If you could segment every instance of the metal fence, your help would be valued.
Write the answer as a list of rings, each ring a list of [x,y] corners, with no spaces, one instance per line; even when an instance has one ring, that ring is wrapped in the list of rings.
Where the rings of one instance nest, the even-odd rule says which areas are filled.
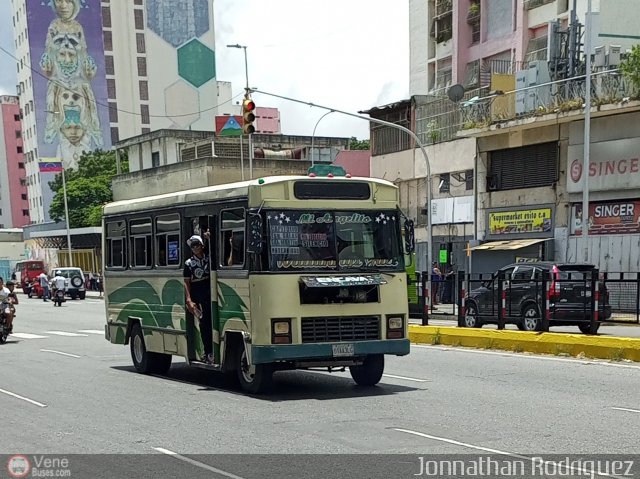
[[[596,333],[600,323],[640,324],[640,273],[601,273],[595,269],[582,272],[571,272],[559,277],[548,272],[524,278],[500,272],[467,274],[462,270],[440,279],[432,275],[431,291],[427,291],[428,272],[417,273],[416,285],[419,305],[418,313],[422,320],[422,324],[427,325],[430,317],[454,316],[461,327],[479,327],[485,324],[496,324],[500,330],[507,324],[515,324],[520,330],[548,331],[550,325],[576,325],[585,333]]]

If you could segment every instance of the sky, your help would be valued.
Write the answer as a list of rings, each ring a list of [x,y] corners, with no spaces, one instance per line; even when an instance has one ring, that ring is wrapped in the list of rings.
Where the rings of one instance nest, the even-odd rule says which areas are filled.
[[[408,0],[214,0],[217,80],[232,82],[234,96],[241,93],[245,85],[244,55],[242,49],[226,48],[227,44],[247,45],[249,84],[261,90],[353,113],[408,98],[409,84],[409,35]],[[258,107],[276,107],[280,110],[282,134],[311,136],[315,127],[317,136],[355,137],[362,139],[369,138],[369,122],[332,112],[318,122],[327,111],[255,93],[254,100]],[[10,0],[0,0],[0,46],[14,52],[11,4]],[[15,94],[16,72],[15,60],[0,51],[0,94]]]

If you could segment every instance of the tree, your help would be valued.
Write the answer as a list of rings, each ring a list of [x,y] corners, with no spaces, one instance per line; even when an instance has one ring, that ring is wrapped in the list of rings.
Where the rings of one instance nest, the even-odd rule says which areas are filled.
[[[65,176],[67,191],[67,198],[69,213],[69,223],[71,228],[76,228],[92,226],[100,226],[102,215],[102,206],[112,200],[111,180],[116,174],[116,156],[114,151],[104,152],[99,149],[91,153],[83,155],[79,161],[77,170],[72,168],[65,170]],[[65,217],[62,175],[58,174],[49,184],[50,188],[55,192],[49,211],[51,219],[55,221],[64,221]],[[128,160],[121,158],[121,167],[123,172],[128,172]]]
[[[367,140],[359,140],[355,137],[351,137],[350,142],[350,150],[369,150],[370,148],[370,142],[367,138]]]
[[[633,45],[631,52],[625,60],[621,63],[620,68],[625,77],[630,81],[637,93],[640,93],[640,45]]]

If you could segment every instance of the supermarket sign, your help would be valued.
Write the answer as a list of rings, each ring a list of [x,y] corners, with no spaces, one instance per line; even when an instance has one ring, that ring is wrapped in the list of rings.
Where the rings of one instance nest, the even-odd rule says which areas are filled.
[[[552,208],[539,208],[535,209],[505,210],[488,212],[489,236],[498,236],[518,234],[544,233],[548,235],[552,235],[553,225],[552,221],[553,213]]]

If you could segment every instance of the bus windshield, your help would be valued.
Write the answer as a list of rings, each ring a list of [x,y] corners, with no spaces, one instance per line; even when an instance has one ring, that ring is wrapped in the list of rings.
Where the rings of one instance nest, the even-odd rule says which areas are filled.
[[[397,212],[393,210],[355,211],[338,211],[334,212],[301,210],[273,210],[265,212],[268,231],[269,270],[274,271],[317,270],[367,270],[374,269],[399,271],[404,269],[404,263],[399,220]]]

